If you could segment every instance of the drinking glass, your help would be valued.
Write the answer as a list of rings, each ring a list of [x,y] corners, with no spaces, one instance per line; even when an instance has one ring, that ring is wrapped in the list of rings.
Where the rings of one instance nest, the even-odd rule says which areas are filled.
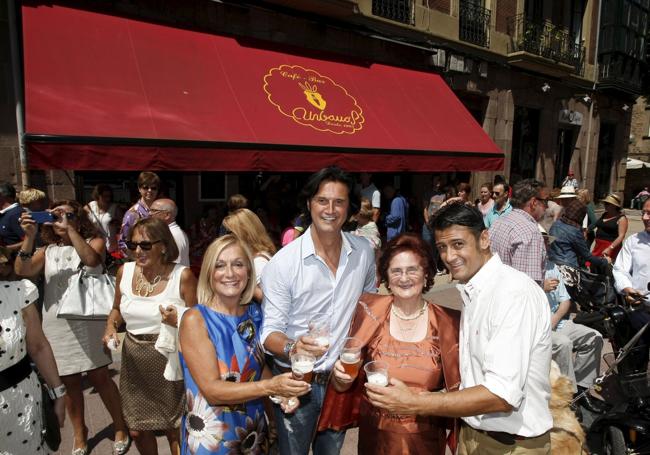
[[[308,325],[308,336],[315,339],[316,343],[324,347],[329,346],[330,342],[329,338],[330,336],[330,319],[329,314],[323,313],[315,313],[310,319]]]
[[[312,381],[313,374],[313,370],[316,359],[313,355],[304,353],[296,353],[291,356],[291,363],[292,375],[293,379],[298,380],[304,381],[308,383]]]
[[[376,385],[384,387],[388,385],[388,364],[383,361],[372,361],[364,364],[364,369],[366,373],[367,378],[367,382]]]
[[[346,374],[350,375],[353,378],[357,376],[361,362],[361,353],[362,343],[359,339],[352,337],[348,337],[344,339],[344,344],[340,356],[340,360]]]

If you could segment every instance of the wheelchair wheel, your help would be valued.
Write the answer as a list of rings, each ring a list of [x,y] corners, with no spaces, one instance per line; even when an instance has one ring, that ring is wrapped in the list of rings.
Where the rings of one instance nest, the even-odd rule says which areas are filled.
[[[617,427],[612,426],[607,426],[603,434],[603,447],[605,455],[625,455],[628,453],[627,446],[623,432]]]

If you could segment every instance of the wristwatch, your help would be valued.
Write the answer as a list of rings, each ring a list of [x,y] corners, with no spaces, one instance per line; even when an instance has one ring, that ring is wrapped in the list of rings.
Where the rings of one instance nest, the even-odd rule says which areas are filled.
[[[34,254],[34,252],[28,252],[21,249],[21,250],[18,251],[18,255],[22,260],[26,260],[32,258]]]
[[[58,386],[50,389],[48,386],[47,390],[49,397],[53,400],[55,400],[62,397],[66,395],[67,392],[66,387],[64,384],[62,384]]]
[[[297,341],[292,340],[288,340],[285,345],[283,351],[284,354],[286,358],[290,358],[292,352],[293,352],[296,342]]]

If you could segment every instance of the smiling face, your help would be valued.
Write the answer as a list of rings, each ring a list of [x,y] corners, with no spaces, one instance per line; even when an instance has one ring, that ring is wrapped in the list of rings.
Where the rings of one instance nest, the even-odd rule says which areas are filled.
[[[234,244],[224,248],[217,258],[212,278],[212,288],[215,295],[222,301],[226,301],[240,298],[247,286],[250,274],[250,266],[246,255],[239,245]]]
[[[487,203],[491,196],[491,193],[488,187],[484,186],[480,188],[480,199],[483,204]]]
[[[490,258],[490,249],[489,238],[487,229],[482,231],[478,239],[469,227],[453,225],[448,228],[435,231],[436,245],[442,260],[451,273],[452,277],[462,283],[467,283]]]
[[[319,234],[330,234],[339,233],[348,216],[349,204],[349,194],[347,185],[341,182],[331,181],[326,181],[320,184],[317,194],[308,201],[308,207],[312,220],[312,228]]]
[[[135,227],[131,239],[131,241],[137,244],[143,242],[152,242],[151,249],[147,250],[143,249],[141,246],[137,246],[133,253],[137,265],[143,268],[147,269],[161,265],[164,261],[164,256],[163,252],[165,247],[163,242],[157,240],[160,239],[153,238],[147,233],[145,229]]]
[[[158,192],[158,187],[153,184],[145,184],[139,187],[140,196],[149,207],[153,201],[157,198]]]
[[[421,257],[410,251],[404,251],[397,254],[391,259],[388,269],[388,283],[391,291],[396,299],[405,300],[411,300],[417,298],[422,294],[426,279]]]

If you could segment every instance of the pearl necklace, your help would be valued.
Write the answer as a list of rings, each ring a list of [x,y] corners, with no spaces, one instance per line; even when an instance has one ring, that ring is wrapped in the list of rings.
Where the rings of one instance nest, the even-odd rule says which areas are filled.
[[[156,286],[162,279],[162,277],[160,274],[155,276],[151,282],[147,280],[141,269],[138,278],[137,276],[136,287],[135,291],[137,295],[141,297],[148,297],[153,293]]]
[[[405,321],[409,321],[414,320],[420,317],[424,313],[427,306],[427,302],[425,301],[422,307],[422,308],[412,315],[406,316],[397,312],[394,305],[391,306],[391,310],[392,314],[396,316],[398,318]]]

